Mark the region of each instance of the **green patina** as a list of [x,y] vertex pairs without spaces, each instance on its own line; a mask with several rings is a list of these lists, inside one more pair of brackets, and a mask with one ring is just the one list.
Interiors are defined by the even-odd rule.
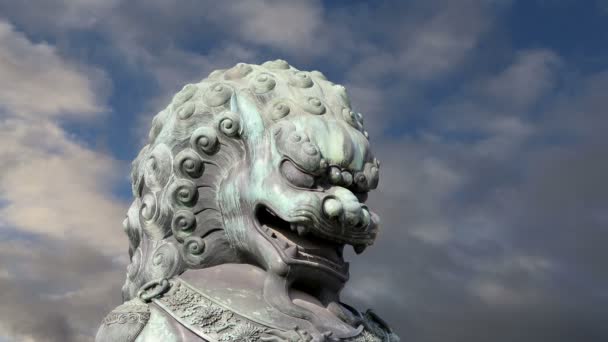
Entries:
[[[322,289],[334,293],[323,298],[337,297],[349,274],[339,249],[350,244],[358,254],[374,242],[379,220],[364,203],[366,193],[377,186],[379,165],[371,153],[361,114],[353,112],[344,88],[327,80],[320,72],[302,72],[280,60],[259,65],[240,64],[228,70],[216,71],[199,83],[185,86],[173,99],[171,104],[154,118],[148,142],[133,163],[132,178],[135,198],[125,222],[125,229],[130,239],[132,257],[123,291],[124,299],[134,298],[143,285],[164,278],[176,277],[185,270],[232,265],[251,265],[265,274],[263,302],[281,313],[281,319],[307,321],[306,330],[319,341],[324,341],[322,331],[359,333],[356,324],[345,323],[327,311],[318,317],[307,309],[293,304],[289,296],[286,278],[309,283],[305,287]],[[179,341],[170,325],[154,313],[136,341]],[[225,341],[243,340],[236,337]]]

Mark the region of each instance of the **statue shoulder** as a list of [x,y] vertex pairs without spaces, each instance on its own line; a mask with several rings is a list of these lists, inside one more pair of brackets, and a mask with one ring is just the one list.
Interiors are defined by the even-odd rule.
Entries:
[[384,320],[378,316],[375,312],[370,309],[368,309],[362,316],[364,324],[367,330],[371,331],[374,335],[379,336],[385,336],[385,340],[389,342],[399,342],[400,338],[396,335]]
[[111,311],[104,319],[98,330],[95,340],[97,342],[105,342],[118,341],[131,342],[135,341],[150,319],[150,309],[148,305],[138,298],[136,298],[120,305]]
[[350,342],[366,342],[370,341],[377,342],[399,342],[400,339],[393,331],[384,320],[377,315],[373,310],[369,309],[365,312],[362,312],[351,306],[344,303],[340,303],[343,309],[340,314],[343,319],[350,322],[354,325],[361,325],[363,329],[360,335],[346,340]]

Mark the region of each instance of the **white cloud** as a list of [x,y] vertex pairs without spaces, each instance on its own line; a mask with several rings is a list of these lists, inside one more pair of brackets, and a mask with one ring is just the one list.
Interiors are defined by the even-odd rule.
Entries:
[[[374,48],[368,47],[359,51],[359,47],[367,43],[378,44],[373,40],[353,46],[354,52],[362,52],[363,56],[351,72],[353,78],[365,82],[384,76],[403,79],[410,81],[436,81],[455,71],[470,57],[485,33],[492,28],[495,9],[482,1],[444,1],[414,2],[400,11],[410,11],[410,15],[400,17],[400,21],[390,26],[390,33],[386,34],[386,38],[391,42],[389,46],[378,45]],[[424,7],[427,11],[421,10],[416,7]]]
[[0,279],[7,279],[12,278],[12,275],[7,271],[9,270],[4,269],[0,269]]
[[444,4],[437,14],[410,32],[410,38],[403,47],[402,52],[398,59],[408,77],[422,79],[430,79],[451,71],[463,61],[476,46],[481,36],[489,27],[487,14],[477,6],[464,6],[460,4]]
[[520,108],[524,108],[534,103],[548,91],[555,86],[557,67],[561,64],[561,60],[559,56],[551,50],[543,49],[536,50],[525,50],[517,53],[512,64],[502,71],[484,82],[480,86],[482,93],[491,97],[503,104]]
[[487,120],[484,120],[483,125],[481,129],[489,136],[470,148],[471,150],[482,157],[501,159],[507,158],[517,151],[527,139],[534,133],[535,129],[531,123],[526,122],[520,118],[515,116],[505,116]]
[[122,218],[127,205],[111,194],[112,185],[117,182],[126,170],[119,162],[106,155],[90,150],[67,137],[65,132],[52,123],[14,119],[0,122],[0,197],[5,204],[0,209],[0,213],[7,228],[15,228],[26,232],[44,235],[62,239],[73,239],[87,241],[96,240],[95,245],[102,249],[108,248],[114,251],[121,251],[126,247],[121,227]]
[[457,190],[466,179],[465,175],[460,174],[458,170],[451,167],[443,155],[437,154],[430,145],[407,139],[398,140],[376,145],[379,152],[379,158],[382,163],[381,168],[381,178],[380,189],[384,194],[399,196],[413,196],[418,203],[433,204],[443,199],[445,195]]
[[348,284],[346,288],[346,295],[360,301],[366,305],[372,305],[385,297],[388,293],[392,294],[392,300],[396,303],[401,303],[405,300],[404,296],[399,285],[394,283],[391,271],[385,268],[379,268],[365,272],[357,274]]
[[54,47],[46,43],[33,43],[24,35],[16,30],[7,22],[0,20],[0,108],[15,115],[24,116],[33,115],[50,117],[70,114],[76,117],[91,117],[104,109],[99,100],[99,92],[102,91],[103,75],[100,71],[92,68],[85,68],[69,62],[62,58]]
[[[553,261],[544,257],[529,255],[522,255],[515,253],[511,253],[503,257],[492,260],[478,260],[475,264],[478,272],[476,277],[472,278],[469,283],[469,289],[472,294],[476,296],[489,305],[502,306],[526,306],[544,299],[543,293],[538,289],[542,287],[537,283],[547,277],[556,267]],[[510,278],[515,279],[519,276],[522,279],[518,282],[513,282]]]
[[411,234],[411,235],[427,243],[440,245],[450,241],[454,234],[453,229],[450,224],[446,223],[432,222],[427,222],[420,224],[416,225],[407,231]]
[[268,46],[284,51],[295,53],[304,53],[308,55],[314,55],[324,52],[327,46],[322,43],[323,38],[320,34],[320,29],[323,23],[323,8],[318,1],[294,1],[288,2],[273,0],[257,0],[226,3],[228,5],[223,9],[229,16],[234,16],[235,20],[227,25],[226,30],[236,30],[241,37],[246,41]]
[[125,243],[122,238],[121,222],[126,205],[111,194],[112,185],[119,181],[126,170],[122,164],[103,153],[94,151],[75,140],[52,120],[57,118],[80,119],[93,119],[103,114],[103,93],[100,94],[100,71],[73,63],[61,57],[55,47],[45,43],[33,43],[24,35],[5,22],[0,21],[0,107],[7,114],[0,124],[0,228],[14,230],[63,239],[89,241],[96,238],[98,249],[123,250]]
[[520,305],[526,303],[528,299],[523,296],[523,294],[518,292],[513,289],[507,287],[499,281],[483,280],[471,282],[471,287],[470,289],[473,294],[477,296],[488,305],[497,306],[503,306]]
[[494,73],[489,73],[465,83],[449,97],[435,106],[431,113],[433,124],[430,130],[441,136],[448,136],[448,132],[465,137],[472,137],[471,142],[465,142],[469,152],[473,152],[479,157],[497,160],[506,160],[518,152],[525,143],[542,129],[535,121],[529,118],[529,111],[545,97],[556,87],[562,60],[554,51],[544,49],[516,51],[511,62]]

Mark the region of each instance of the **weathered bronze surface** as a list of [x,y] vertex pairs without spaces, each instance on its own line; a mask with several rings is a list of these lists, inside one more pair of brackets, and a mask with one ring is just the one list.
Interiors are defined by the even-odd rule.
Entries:
[[153,120],[148,142],[133,163],[132,174],[134,200],[125,219],[124,228],[130,242],[130,263],[122,291],[124,302],[105,318],[97,334],[96,341],[399,341],[382,319],[370,311],[363,313],[341,302],[339,295],[349,277],[348,264],[343,257],[343,247],[350,244],[358,254],[375,241],[380,219],[365,205],[367,193],[378,185],[380,163],[372,156],[361,113],[353,111],[344,87],[329,81],[318,71],[299,71],[281,59],[259,65],[239,64],[230,69],[215,71],[200,83],[186,85]]

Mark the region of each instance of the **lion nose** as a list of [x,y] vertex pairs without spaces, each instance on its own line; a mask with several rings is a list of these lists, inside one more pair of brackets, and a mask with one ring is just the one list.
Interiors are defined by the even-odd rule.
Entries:
[[333,192],[330,196],[326,197],[323,203],[323,214],[330,219],[339,221],[343,226],[351,228],[367,223],[369,223],[369,212],[363,208],[357,197],[347,189],[338,187]]

